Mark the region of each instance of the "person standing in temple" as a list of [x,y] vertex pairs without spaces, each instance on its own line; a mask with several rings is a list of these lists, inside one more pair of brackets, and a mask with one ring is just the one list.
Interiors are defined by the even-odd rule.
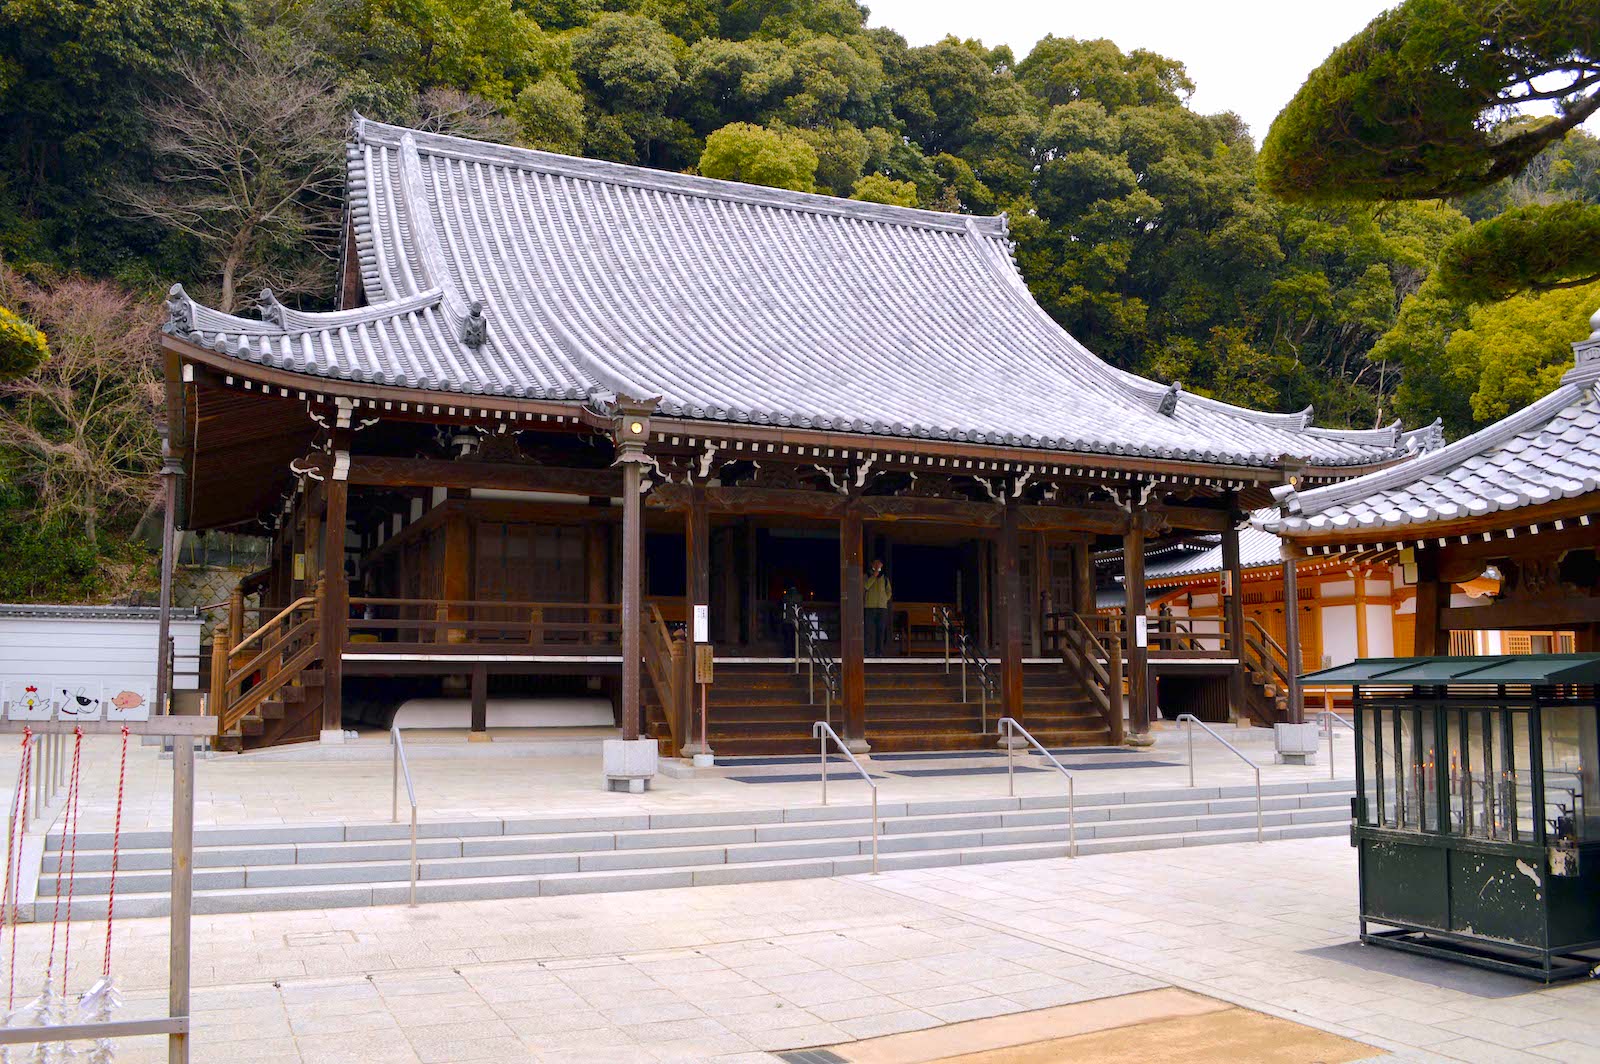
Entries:
[[863,589],[865,640],[865,657],[880,657],[884,655],[890,632],[889,610],[892,598],[892,586],[881,560],[874,560],[864,582]]

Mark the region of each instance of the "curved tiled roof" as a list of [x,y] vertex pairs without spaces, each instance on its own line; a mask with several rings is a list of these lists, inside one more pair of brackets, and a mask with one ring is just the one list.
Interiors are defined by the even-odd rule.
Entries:
[[1303,493],[1285,487],[1274,491],[1281,509],[1258,516],[1256,522],[1261,528],[1294,536],[1336,536],[1374,531],[1401,538],[1412,532],[1428,533],[1427,526],[1441,522],[1475,518],[1580,496],[1600,489],[1600,316],[1596,315],[1594,338],[1578,345],[1578,362],[1554,391],[1518,412],[1470,436],[1399,466]]
[[239,358],[294,372],[438,391],[526,398],[657,397],[668,416],[1256,466],[1291,458],[1324,467],[1367,465],[1414,453],[1425,440],[1392,428],[1357,433],[1309,428],[1309,413],[1266,414],[1191,395],[1111,368],[1075,341],[1034,302],[1012,260],[1005,220],[862,203],[487,144],[359,120],[348,150],[349,204],[356,260],[370,306],[331,314],[300,314],[269,302],[265,322],[215,313],[173,290],[171,331]]

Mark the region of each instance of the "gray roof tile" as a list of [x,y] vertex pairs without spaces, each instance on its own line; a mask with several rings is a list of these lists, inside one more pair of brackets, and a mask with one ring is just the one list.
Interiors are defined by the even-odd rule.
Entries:
[[[347,152],[350,214],[359,268],[370,306],[331,314],[303,314],[270,304],[268,322],[219,314],[174,291],[178,314],[168,329],[241,359],[295,372],[429,390],[531,398],[580,399],[595,395],[660,396],[663,413],[682,417],[1258,466],[1290,457],[1325,466],[1372,464],[1424,450],[1435,433],[1402,434],[1398,425],[1363,433],[1312,428],[1308,412],[1272,415],[1184,394],[1170,414],[1161,412],[1170,387],[1110,368],[1059,327],[1034,301],[1013,262],[1005,221],[834,199],[481,143],[359,120]],[[487,341],[469,344],[464,327],[474,301],[483,304]]]

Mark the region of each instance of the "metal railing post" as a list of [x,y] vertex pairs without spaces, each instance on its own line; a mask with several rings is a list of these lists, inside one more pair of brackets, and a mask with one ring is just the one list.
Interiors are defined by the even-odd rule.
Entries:
[[814,686],[815,664],[814,657],[808,661],[808,705],[814,705]]
[[967,687],[967,662],[965,653],[963,653],[961,664],[961,698],[963,703],[968,702]]
[[1335,780],[1334,753],[1334,731],[1330,713],[1324,711],[1323,722],[1327,734],[1328,752],[1329,780]]
[[987,735],[987,686],[980,684],[981,712],[981,725],[980,734]]
[[411,811],[410,836],[410,881],[409,904],[414,907],[417,903],[416,896],[418,873],[417,838],[418,834],[417,821],[417,810],[414,804]]
[[1189,783],[1190,788],[1195,788],[1195,765],[1193,739],[1193,728],[1191,722],[1185,720],[1185,728],[1188,749],[1187,756]]
[[399,757],[398,742],[396,734],[391,730],[392,772],[392,788],[391,821],[398,824]]
[[1076,857],[1075,778],[1071,773],[1018,722],[1014,718],[1002,717],[997,722],[997,732],[1009,740],[1007,747],[1008,765],[1008,793],[1014,797],[1014,770],[1015,748],[1014,739],[1019,735],[1067,779],[1068,787],[1069,856]]
[[825,806],[828,804],[827,791],[828,776],[827,761],[827,743],[826,734],[819,734],[819,763],[821,782],[821,804]]
[[1192,740],[1193,734],[1193,725],[1197,725],[1225,748],[1252,768],[1255,780],[1257,823],[1257,843],[1264,841],[1264,817],[1260,766],[1192,714],[1184,713],[1175,718],[1185,724],[1189,739],[1189,763],[1191,788],[1194,784],[1194,760]]
[[878,785],[840,738],[830,725],[821,720],[813,723],[813,736],[818,738],[822,785],[822,804],[827,805],[827,759],[828,739],[832,739],[846,758],[862,777],[871,790],[872,842],[872,872],[877,875],[879,868],[879,824],[877,794]]

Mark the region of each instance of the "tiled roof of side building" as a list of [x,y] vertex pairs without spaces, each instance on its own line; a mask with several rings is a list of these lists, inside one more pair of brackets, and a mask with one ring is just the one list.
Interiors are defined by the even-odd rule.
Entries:
[[1083,347],[1037,306],[1013,262],[1005,221],[864,203],[463,140],[358,119],[348,151],[349,203],[356,261],[370,306],[328,314],[298,313],[266,299],[261,321],[210,311],[173,288],[169,332],[241,359],[302,374],[427,390],[523,398],[660,397],[663,414],[681,417],[1249,466],[1296,460],[1320,467],[1370,466],[1426,450],[1433,435],[1390,428],[1361,432],[1311,428],[1308,413],[1269,414],[1232,406],[1115,370]]
[[1339,536],[1370,531],[1403,535],[1399,529],[1427,534],[1427,527],[1442,522],[1478,518],[1600,491],[1600,313],[1596,314],[1590,339],[1575,345],[1577,362],[1554,391],[1520,411],[1465,438],[1402,465],[1303,493],[1285,487],[1274,491],[1281,508],[1257,516],[1258,526],[1294,537]]

